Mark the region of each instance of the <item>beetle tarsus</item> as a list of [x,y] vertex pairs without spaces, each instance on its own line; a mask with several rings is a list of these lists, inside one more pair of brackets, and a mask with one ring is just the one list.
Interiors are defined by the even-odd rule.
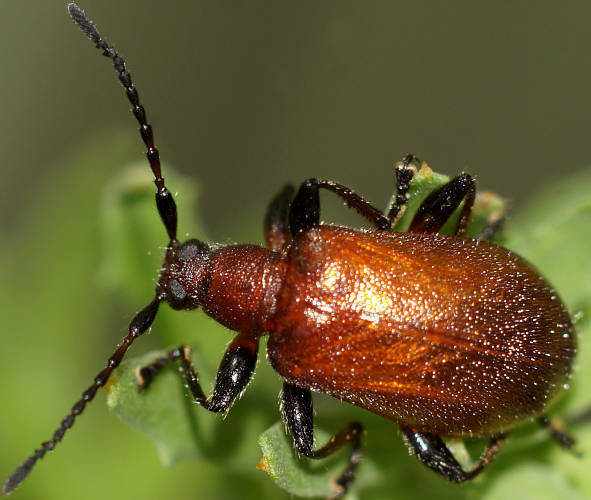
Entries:
[[507,217],[507,213],[504,211],[501,213],[496,215],[489,220],[486,225],[477,236],[477,239],[484,241],[489,241],[495,237],[503,227]]
[[507,435],[503,434],[491,437],[490,442],[480,457],[478,464],[469,471],[465,471],[455,458],[440,436],[434,434],[417,432],[408,427],[401,425],[400,426],[404,439],[412,454],[416,454],[418,459],[429,468],[441,475],[448,480],[455,483],[461,483],[472,479],[484,470],[494,458],[498,450]]
[[563,430],[557,425],[546,415],[543,415],[538,418],[538,422],[542,427],[546,428],[554,441],[558,443],[561,447],[570,451],[577,455],[582,455],[575,447],[578,440]]
[[410,164],[416,163],[420,166],[421,162],[417,156],[413,154],[407,154],[401,162],[397,163],[395,168],[396,182],[395,193],[392,197],[385,214],[391,225],[394,225],[403,212],[403,209],[408,199],[408,191],[412,181],[418,169]]

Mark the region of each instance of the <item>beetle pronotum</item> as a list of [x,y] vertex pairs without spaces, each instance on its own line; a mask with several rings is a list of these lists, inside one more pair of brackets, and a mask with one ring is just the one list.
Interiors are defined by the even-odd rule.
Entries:
[[[464,237],[476,193],[473,177],[463,172],[424,199],[405,234],[389,231],[407,200],[406,193],[415,172],[415,156],[407,155],[396,171],[396,198],[384,213],[348,188],[331,181],[308,179],[296,190],[288,184],[270,203],[265,219],[266,248],[253,245],[210,246],[196,239],[178,242],[176,206],[162,176],[159,155],[142,105],[123,60],[99,34],[93,24],[74,3],[67,6],[75,23],[114,65],[137,119],[156,187],[156,205],[169,239],[154,297],[132,320],[126,337],[51,437],[16,469],[4,484],[3,493],[10,494],[30,472],[39,459],[55,447],[122,360],[131,344],[150,328],[163,301],[175,309],[202,309],[211,317],[237,333],[222,358],[211,397],[204,395],[187,346],[180,346],[139,371],[139,387],[145,391],[164,366],[178,362],[194,400],[211,412],[227,412],[245,389],[253,374],[260,338],[268,334],[267,355],[272,366],[284,379],[280,411],[297,452],[312,459],[324,458],[344,446],[350,447],[347,464],[335,482],[335,498],[344,494],[354,479],[362,445],[362,425],[354,421],[344,426],[325,446],[314,449],[311,391],[327,394],[396,421],[409,447],[423,463],[453,483],[472,479],[488,465],[507,434],[517,425],[535,416],[546,426],[550,425],[543,411],[569,376],[575,349],[574,328],[564,304],[543,277],[518,255],[486,241],[498,227],[492,224],[477,240]],[[319,189],[331,190],[371,223],[373,231],[321,224],[319,209]],[[459,464],[441,437],[487,436],[491,439],[475,468],[466,470]],[[459,206],[463,208],[453,237],[438,234],[442,227]],[[553,428],[553,436],[568,448],[573,440]]]

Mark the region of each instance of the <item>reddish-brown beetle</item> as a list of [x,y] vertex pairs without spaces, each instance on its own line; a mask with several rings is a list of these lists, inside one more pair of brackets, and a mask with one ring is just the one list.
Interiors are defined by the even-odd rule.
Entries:
[[[10,494],[44,455],[54,448],[123,358],[130,345],[152,325],[161,301],[175,309],[202,309],[215,320],[238,333],[222,358],[211,397],[205,397],[185,345],[139,371],[140,388],[145,389],[167,363],[178,361],[194,399],[211,412],[227,412],[246,387],[255,367],[260,337],[269,334],[267,355],[274,369],[283,377],[282,415],[297,451],[310,458],[323,458],[349,442],[351,449],[347,466],[337,480],[336,496],[342,495],[353,481],[361,446],[361,424],[349,423],[322,448],[314,450],[311,390],[327,394],[397,422],[409,446],[422,462],[454,483],[471,479],[490,462],[504,437],[516,425],[533,417],[550,426],[542,411],[568,378],[575,349],[574,329],[565,307],[549,284],[522,258],[485,240],[494,234],[498,223],[486,228],[479,239],[463,238],[475,196],[475,182],[463,173],[429,195],[415,214],[407,234],[389,231],[405,202],[416,158],[409,154],[397,169],[397,197],[384,214],[349,189],[333,182],[307,179],[297,191],[287,185],[270,204],[265,220],[266,249],[255,245],[210,246],[198,240],[177,241],[177,208],[162,179],[159,156],[146,115],[124,63],[75,4],[67,6],[74,21],[114,65],[138,120],[157,188],[156,203],[170,240],[154,298],[132,321],[126,338],[47,443],[43,443],[7,480],[2,491]],[[319,216],[319,189],[331,190],[375,225],[372,231],[323,225]],[[488,436],[491,440],[475,469],[464,471],[440,437]],[[442,236],[437,233],[463,201],[455,236]],[[567,447],[572,443],[569,437],[553,429],[554,436]]]

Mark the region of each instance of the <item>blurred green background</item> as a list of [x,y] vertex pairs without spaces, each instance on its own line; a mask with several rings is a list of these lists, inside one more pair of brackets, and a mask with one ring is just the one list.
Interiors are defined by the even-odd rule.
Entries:
[[[538,185],[590,165],[589,62],[591,3],[511,2],[493,4],[416,2],[176,2],[88,0],[81,4],[107,40],[119,48],[137,85],[163,158],[201,186],[195,214],[204,234],[218,242],[260,242],[262,218],[268,200],[285,181],[298,182],[310,176],[339,180],[383,207],[392,190],[392,162],[413,151],[439,172],[454,174],[463,169],[475,174],[480,186],[513,198],[516,212]],[[119,341],[132,314],[149,300],[158,263],[126,292],[105,280],[107,245],[103,236],[105,190],[124,164],[142,157],[143,151],[129,107],[112,68],[68,19],[64,1],[25,1],[0,3],[0,40],[3,46],[0,121],[2,244],[0,305],[3,319],[0,359],[3,408],[0,414],[0,473],[4,476],[51,433],[83,388],[87,386]],[[210,449],[211,459],[182,463],[171,470],[159,466],[152,444],[106,411],[102,393],[65,440],[15,494],[15,498],[160,498],[174,494],[197,498],[278,497],[278,489],[254,466],[258,459],[257,435],[278,419],[277,396],[280,386],[262,359],[253,385],[222,426],[219,450]],[[391,482],[392,496],[417,498],[437,487],[439,496],[478,496],[478,490],[443,486],[406,455],[397,432],[374,417],[321,400],[318,405],[328,416],[324,428],[333,429],[350,414],[363,419],[382,447],[392,449],[386,480],[394,462],[403,472]],[[195,345],[211,368],[216,366],[230,335],[219,328],[209,336],[210,323],[197,313],[182,315],[183,331],[161,333],[158,328],[133,351],[162,348],[179,340]],[[138,259],[155,258],[166,241],[163,235],[137,249]],[[338,203],[327,199],[327,219],[349,222]],[[193,192],[182,183],[171,187],[181,205]],[[231,455],[238,445],[248,457],[238,467]],[[196,230],[181,218],[181,233]],[[374,466],[384,470],[384,455],[374,459]],[[398,484],[404,476],[414,484]]]

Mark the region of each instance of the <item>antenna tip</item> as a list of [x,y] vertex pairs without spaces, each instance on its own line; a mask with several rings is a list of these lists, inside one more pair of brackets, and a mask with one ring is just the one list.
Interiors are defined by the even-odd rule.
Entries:
[[86,16],[84,12],[77,4],[72,2],[68,4],[67,8],[69,14],[75,23],[85,34],[88,38],[96,44],[100,41],[100,36],[93,23]]
[[30,472],[36,462],[38,457],[35,454],[23,462],[13,473],[6,481],[3,486],[2,491],[3,495],[8,495],[14,491]]

